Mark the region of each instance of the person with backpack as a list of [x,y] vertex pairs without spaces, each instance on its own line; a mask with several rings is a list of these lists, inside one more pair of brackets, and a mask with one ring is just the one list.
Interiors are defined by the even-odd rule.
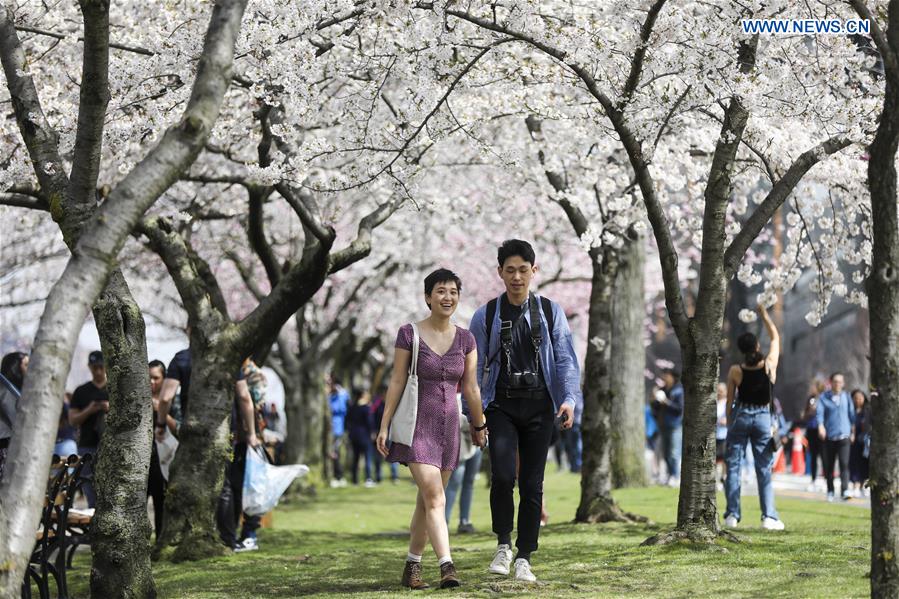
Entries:
[[490,498],[493,532],[497,535],[498,545],[488,571],[495,574],[508,575],[512,566],[511,536],[513,531],[514,489],[516,482],[516,454],[520,457],[517,554],[514,564],[515,580],[533,582],[537,580],[530,567],[531,554],[537,550],[541,516],[544,472],[555,419],[566,431],[574,423],[574,409],[580,394],[580,373],[566,316],[558,304],[530,292],[530,285],[537,272],[534,250],[528,242],[514,239],[505,241],[498,250],[498,273],[505,286],[505,293],[477,309],[469,326],[477,342],[478,357],[477,372],[490,437],[489,448],[492,479]]
[[761,354],[758,337],[750,332],[742,333],[736,344],[745,357],[741,364],[731,366],[727,378],[727,415],[728,431],[726,439],[726,456],[727,474],[725,485],[727,507],[725,513],[725,527],[736,528],[741,518],[740,501],[741,482],[740,471],[746,444],[750,443],[754,459],[762,518],[762,528],[768,530],[783,530],[784,526],[775,508],[772,475],[776,445],[775,435],[779,435],[777,422],[774,417],[773,392],[780,351],[780,336],[764,306],[760,304],[757,309],[771,340],[768,355]]

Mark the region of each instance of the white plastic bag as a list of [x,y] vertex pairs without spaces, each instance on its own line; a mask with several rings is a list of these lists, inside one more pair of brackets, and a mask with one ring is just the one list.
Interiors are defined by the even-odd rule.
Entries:
[[166,427],[162,441],[156,440],[157,455],[159,459],[160,469],[165,480],[169,481],[169,469],[179,445],[178,441],[170,431]]
[[295,478],[306,475],[309,471],[308,466],[299,464],[280,466],[271,465],[262,454],[264,450],[260,447],[252,448],[248,447],[246,457],[246,466],[243,486],[242,501],[243,512],[249,515],[262,515],[268,512],[276,506],[281,496]]

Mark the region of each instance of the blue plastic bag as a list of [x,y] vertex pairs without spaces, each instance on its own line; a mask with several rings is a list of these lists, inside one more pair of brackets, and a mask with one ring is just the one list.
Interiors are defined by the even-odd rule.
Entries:
[[243,512],[251,516],[262,515],[272,510],[277,504],[281,496],[295,478],[306,475],[309,471],[308,466],[300,464],[277,466],[270,464],[262,453],[264,450],[260,447],[252,448],[248,447],[242,497]]

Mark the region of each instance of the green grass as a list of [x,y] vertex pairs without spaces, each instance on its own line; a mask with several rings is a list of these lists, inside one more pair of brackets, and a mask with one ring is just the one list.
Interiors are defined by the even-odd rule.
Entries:
[[[760,530],[757,497],[744,497],[744,527],[738,531],[743,543],[722,542],[707,549],[686,545],[639,547],[640,543],[655,532],[670,528],[675,520],[677,496],[675,489],[657,488],[622,490],[615,495],[625,509],[650,517],[655,525],[578,525],[570,523],[578,500],[579,478],[571,474],[550,472],[545,485],[550,524],[541,532],[540,551],[533,555],[533,568],[541,582],[531,586],[489,576],[485,571],[495,545],[490,526],[487,489],[478,480],[473,518],[479,534],[451,536],[453,556],[464,583],[460,590],[439,592],[464,597],[512,597],[526,594],[537,597],[855,597],[868,595],[869,510],[845,505],[782,499],[777,504],[788,530],[776,534]],[[316,500],[301,500],[278,507],[271,528],[260,531],[261,550],[188,564],[156,563],[155,575],[161,598],[275,597],[317,596],[322,597],[383,597],[407,593],[398,586],[407,547],[407,526],[414,500],[414,487],[405,479],[395,486],[386,484],[375,489],[349,488],[323,491]],[[76,597],[86,597],[89,556],[85,551],[71,577]],[[429,552],[423,561],[427,581],[438,579],[436,558]]]

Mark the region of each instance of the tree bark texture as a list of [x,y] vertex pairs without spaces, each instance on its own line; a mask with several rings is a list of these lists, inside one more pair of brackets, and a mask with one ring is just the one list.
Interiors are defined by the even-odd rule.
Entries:
[[617,274],[612,290],[612,326],[610,368],[612,397],[611,424],[611,459],[612,479],[614,488],[646,486],[645,445],[645,353],[643,330],[645,317],[644,306],[644,293],[645,239],[641,237],[627,243],[618,251],[619,261]]
[[[65,379],[79,332],[91,306],[106,285],[116,257],[126,238],[140,217],[196,158],[218,116],[220,104],[230,81],[234,47],[246,0],[220,0],[213,10],[194,87],[182,120],[166,132],[161,142],[121,181],[87,224],[63,273],[48,295],[35,339],[31,362],[16,416],[16,432],[10,444],[4,479],[0,485],[0,530],[4,530],[4,541],[0,546],[0,596],[14,596],[19,592],[26,565],[34,545],[34,532],[37,527],[63,395]],[[0,20],[0,48],[8,84],[13,88],[29,76],[20,77],[14,64],[25,56],[15,45],[14,29],[9,11],[4,10]],[[51,209],[63,199],[61,195],[50,196]]]
[[172,464],[165,505],[165,520],[163,533],[157,544],[157,549],[169,545],[177,545],[171,560],[176,561],[194,560],[225,553],[227,549],[218,536],[215,519],[216,505],[224,479],[224,469],[231,456],[232,446],[229,424],[234,395],[235,374],[240,366],[239,356],[201,347],[192,329],[191,349],[192,359],[190,400],[186,416],[179,433],[179,446]]
[[589,315],[587,352],[585,360],[584,407],[582,419],[583,457],[581,477],[581,499],[574,519],[578,522],[593,522],[622,521],[627,519],[612,498],[611,455],[611,418],[613,398],[611,384],[610,362],[612,326],[612,287],[617,267],[614,250],[603,253],[598,249],[593,249],[590,254],[593,268]]
[[[871,520],[872,541],[871,550],[871,597],[896,599],[899,595],[899,227],[897,191],[897,147],[899,143],[899,68],[887,80],[884,106],[876,136],[869,150],[868,181],[871,196],[873,229],[873,253],[872,270],[867,281],[870,322],[871,382],[876,394],[872,394],[872,439],[870,456]],[[899,2],[890,2],[889,34],[894,57],[899,57]]]
[[152,443],[152,404],[148,381],[146,340],[143,317],[120,271],[116,270],[94,307],[94,316],[99,332],[107,370],[110,407],[95,469],[95,485],[97,492],[97,505],[91,528],[91,596],[99,598],[151,598],[156,596],[150,560],[150,525],[147,512],[147,485]]

